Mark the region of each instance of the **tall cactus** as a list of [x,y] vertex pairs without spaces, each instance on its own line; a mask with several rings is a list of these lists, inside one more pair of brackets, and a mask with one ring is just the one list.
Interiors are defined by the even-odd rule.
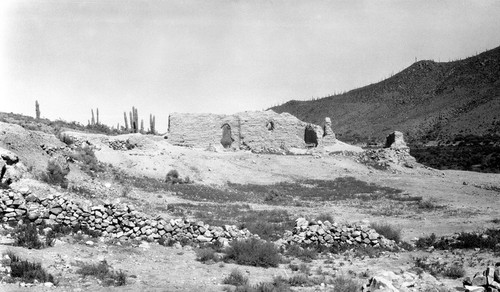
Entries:
[[39,120],[40,118],[40,110],[38,101],[36,100],[35,104],[36,112],[36,119]]
[[150,115],[150,131],[153,135],[154,134],[156,133],[155,126],[155,116],[151,114]]
[[131,132],[134,132],[134,124],[132,112],[130,110],[129,114],[130,126]]
[[125,111],[124,114],[124,118],[125,126],[125,130],[128,131],[129,127],[128,126],[127,115]]
[[96,116],[97,120],[96,118],[96,124],[99,125],[99,110],[100,109],[96,108]]
[[143,119],[141,119],[140,128],[140,133],[143,134],[144,134],[144,123]]
[[91,126],[94,126],[95,124],[95,120],[94,113],[93,109],[91,109]]

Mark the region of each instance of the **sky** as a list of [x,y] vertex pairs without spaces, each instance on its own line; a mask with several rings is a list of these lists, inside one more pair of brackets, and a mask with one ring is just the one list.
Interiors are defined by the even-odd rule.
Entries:
[[123,124],[123,111],[129,112],[134,105],[138,109],[139,117],[149,126],[149,114],[156,115],[156,129],[167,131],[168,114],[172,112],[213,113],[229,114],[250,110],[262,110],[292,99],[303,100],[331,95],[380,81],[412,64],[416,60],[429,59],[442,62],[469,57],[500,45],[500,0],[334,0],[330,1],[258,0],[165,1],[153,0],[1,0],[0,5],[0,111],[35,115],[35,99],[39,102],[42,117],[87,123],[91,116],[91,109],[99,108],[101,122],[110,125]]

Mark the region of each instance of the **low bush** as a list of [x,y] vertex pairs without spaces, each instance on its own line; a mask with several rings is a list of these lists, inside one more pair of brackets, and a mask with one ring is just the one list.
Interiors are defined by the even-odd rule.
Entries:
[[371,223],[371,228],[375,229],[378,233],[382,235],[386,238],[392,240],[396,242],[400,242],[401,240],[401,230],[400,228],[396,228],[391,225],[387,223]]
[[273,243],[254,238],[241,240],[235,240],[231,242],[229,247],[223,252],[225,252],[224,261],[233,261],[238,264],[245,265],[265,267],[277,267],[281,260],[281,256],[278,250]]
[[331,214],[323,213],[324,214],[320,214],[316,219],[316,221],[320,221],[324,222],[327,221],[331,223],[335,222],[335,221],[332,215]]
[[446,268],[446,264],[442,262],[429,260],[427,257],[417,257],[415,258],[414,259],[414,264],[416,268],[419,268],[429,273],[433,276],[436,276],[443,273],[444,272]]
[[318,254],[318,250],[312,247],[302,247],[298,245],[290,245],[285,248],[285,252],[283,253],[287,256],[290,256],[296,258],[297,258],[305,262],[310,262],[315,259],[316,259]]
[[187,175],[183,180],[180,176],[177,170],[173,169],[169,171],[166,176],[165,181],[168,184],[188,184],[193,183]]
[[40,263],[36,263],[25,260],[21,260],[18,256],[11,252],[6,253],[10,259],[11,277],[16,278],[20,278],[24,282],[33,283],[35,280],[42,283],[47,282],[51,282],[55,284],[54,277],[49,273],[43,269]]
[[80,269],[76,272],[84,276],[84,277],[88,276],[92,276],[103,281],[104,284],[108,286],[122,286],[126,284],[126,274],[120,270],[119,272],[112,271],[110,265],[104,260],[96,264],[81,264]]
[[240,286],[247,285],[248,283],[248,278],[241,273],[242,272],[237,269],[234,269],[227,277],[223,279],[223,284],[227,284],[236,286]]
[[332,284],[335,288],[334,292],[356,292],[360,290],[360,284],[356,281],[349,277],[343,276],[338,276],[333,279]]
[[431,211],[433,211],[437,209],[443,209],[444,207],[443,205],[439,205],[433,200],[429,199],[427,200],[423,200],[418,202],[417,205],[420,210]]
[[452,238],[446,237],[437,238],[436,234],[431,234],[430,236],[417,239],[416,246],[419,248],[427,248],[431,246],[437,249],[468,249],[477,248],[490,249],[494,251],[500,251],[500,229],[488,229],[483,232],[463,232]]
[[291,277],[288,281],[288,282],[290,285],[291,286],[305,286],[309,284],[310,282],[310,281],[307,275],[303,274],[299,274]]
[[39,249],[45,247],[39,237],[39,232],[36,224],[32,223],[27,224],[22,224],[15,228],[13,233],[15,241],[15,245],[25,247],[31,249]]
[[87,146],[83,147],[77,147],[74,151],[70,156],[73,160],[80,162],[80,167],[82,171],[93,177],[97,176],[98,173],[102,173],[106,170],[105,165],[98,161],[92,148]]
[[264,202],[269,203],[281,203],[288,200],[292,199],[291,197],[276,189],[271,189],[269,193],[264,197]]
[[70,136],[62,133],[58,133],[57,136],[59,139],[61,141],[67,145],[69,146],[75,143],[75,140]]
[[64,167],[54,159],[50,159],[48,162],[47,167],[45,172],[41,173],[41,180],[47,183],[60,186],[63,188],[68,188],[68,181],[66,178],[70,171],[69,167]]
[[464,277],[466,273],[463,267],[464,266],[457,265],[453,265],[451,266],[446,268],[443,273],[444,276],[450,278],[455,279]]
[[207,262],[211,261],[216,262],[220,259],[219,258],[213,248],[208,247],[206,248],[199,248],[195,250],[196,256],[196,260],[197,260],[204,263]]

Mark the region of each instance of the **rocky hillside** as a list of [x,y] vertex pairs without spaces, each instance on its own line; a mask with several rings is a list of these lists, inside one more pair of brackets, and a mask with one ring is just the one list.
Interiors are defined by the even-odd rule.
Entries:
[[404,132],[410,141],[450,140],[460,136],[475,135],[481,136],[490,135],[499,136],[500,130],[500,47],[463,60],[448,62],[419,61],[386,80],[341,94],[310,101],[301,101],[293,100],[271,109],[279,113],[288,112],[305,121],[319,124],[327,116],[332,118],[332,126],[335,132],[348,141],[356,140],[365,142],[374,138],[380,142],[391,130],[398,130]]

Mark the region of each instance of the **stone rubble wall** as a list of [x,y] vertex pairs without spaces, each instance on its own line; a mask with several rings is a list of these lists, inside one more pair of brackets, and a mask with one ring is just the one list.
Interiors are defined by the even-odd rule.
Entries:
[[284,240],[291,244],[319,244],[329,246],[336,244],[343,244],[369,246],[377,247],[382,246],[390,247],[394,245],[394,241],[389,240],[379,234],[375,230],[363,225],[341,225],[337,223],[331,223],[328,221],[308,221],[304,218],[300,218],[296,220],[296,225],[292,231],[287,231],[284,236]]
[[[242,238],[248,238],[254,236],[247,229],[239,230],[235,225],[210,226],[200,221],[188,219],[174,219],[166,220],[160,217],[152,218],[136,210],[132,205],[107,203],[102,205],[86,205],[73,201],[58,193],[41,198],[31,193],[27,188],[18,192],[10,190],[0,190],[0,219],[4,221],[17,221],[21,219],[28,219],[36,224],[59,224],[73,227],[86,225],[89,229],[101,232],[102,236],[116,238],[135,238],[152,241],[164,240],[185,241],[198,243],[215,242],[227,243],[233,239]],[[393,246],[394,242],[385,238],[366,226],[356,225],[340,225],[336,223],[307,221],[303,218],[299,218],[293,231],[286,231],[283,237],[284,242],[291,244],[319,244],[329,246],[336,244],[343,244],[367,246]]]
[[140,212],[136,211],[132,205],[120,204],[109,204],[90,206],[85,206],[70,200],[59,194],[54,194],[42,199],[32,194],[27,189],[17,192],[10,190],[0,190],[0,218],[4,221],[15,221],[26,218],[39,225],[44,221],[50,225],[56,223],[72,227],[86,225],[89,229],[102,232],[102,236],[117,238],[127,237],[132,239],[137,238],[145,240],[156,241],[161,239],[179,241],[185,240],[197,243],[214,242],[218,241],[224,243],[237,238],[247,238],[253,236],[247,229],[239,230],[235,225],[226,225],[222,227],[206,225],[201,221],[185,219],[177,219],[165,220],[161,218],[152,218]]

